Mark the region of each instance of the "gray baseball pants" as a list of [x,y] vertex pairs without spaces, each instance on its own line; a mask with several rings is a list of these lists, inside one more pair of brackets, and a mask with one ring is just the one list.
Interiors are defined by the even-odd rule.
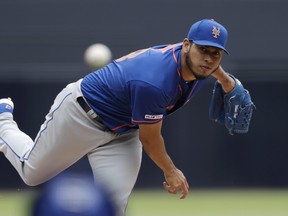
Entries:
[[34,141],[19,129],[11,113],[4,113],[0,114],[0,149],[15,168],[25,183],[31,186],[37,185],[45,182],[58,174],[86,155],[87,155],[90,163],[95,181],[103,185],[117,206],[117,216],[124,216],[129,196],[136,181],[140,167],[142,154],[142,146],[139,140],[138,131],[122,135],[106,130],[104,126],[91,119],[80,106],[77,101],[77,97],[82,96],[80,86],[81,80],[70,84],[57,95],[51,108]]

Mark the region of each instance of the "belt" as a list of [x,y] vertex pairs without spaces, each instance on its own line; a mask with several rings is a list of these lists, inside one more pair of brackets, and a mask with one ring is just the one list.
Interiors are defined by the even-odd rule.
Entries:
[[97,121],[95,122],[102,125],[100,126],[106,127],[102,122],[100,118],[91,107],[90,107],[82,96],[81,96],[77,98],[77,101],[81,107],[87,114],[89,117],[95,121]]

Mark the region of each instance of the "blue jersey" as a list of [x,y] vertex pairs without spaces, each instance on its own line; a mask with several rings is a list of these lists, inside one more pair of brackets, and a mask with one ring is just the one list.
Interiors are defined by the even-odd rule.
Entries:
[[151,124],[159,122],[165,117],[181,107],[188,102],[201,86],[204,80],[196,80],[188,84],[183,79],[181,75],[181,53],[182,43],[158,46],[137,51],[114,61],[99,70],[91,73],[84,77],[81,86],[82,93],[90,107],[99,115],[104,125],[118,133],[125,133],[131,130],[138,129],[138,124]]

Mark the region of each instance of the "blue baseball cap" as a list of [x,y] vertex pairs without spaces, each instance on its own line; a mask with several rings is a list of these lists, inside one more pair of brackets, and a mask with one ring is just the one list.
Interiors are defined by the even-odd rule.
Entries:
[[188,33],[187,38],[195,43],[195,44],[205,46],[210,46],[219,48],[223,50],[228,54],[230,53],[225,48],[228,37],[228,33],[225,27],[220,24],[212,19],[203,19],[193,24],[190,29]]
[[114,216],[116,215],[114,203],[112,202],[111,198],[103,187],[103,186],[95,182],[87,176],[78,174],[67,174],[59,176],[47,183],[47,184],[41,192],[39,198],[38,196],[33,204],[32,213],[33,216]]

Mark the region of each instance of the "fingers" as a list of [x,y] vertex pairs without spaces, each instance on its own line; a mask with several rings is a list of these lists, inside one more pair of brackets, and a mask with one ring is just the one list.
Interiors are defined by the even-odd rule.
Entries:
[[167,173],[164,173],[165,179],[166,181],[163,182],[163,185],[167,192],[173,194],[177,194],[181,189],[181,194],[180,199],[183,199],[188,195],[189,185],[184,175],[180,170],[176,168],[176,169],[171,172]]
[[172,194],[177,194],[179,190],[180,189],[175,188],[171,186],[166,182],[163,182],[163,185],[164,187],[167,191],[168,192]]
[[180,197],[180,199],[185,199],[188,194],[188,191],[189,187],[188,183],[186,181],[187,184],[184,184],[186,185],[181,188],[182,189],[182,193]]
[[179,187],[174,187],[170,185],[166,182],[163,182],[163,185],[167,192],[171,194],[177,194],[179,191],[180,189],[182,192],[180,198],[181,199],[187,198],[185,197],[188,195],[188,191],[189,187],[188,183],[186,181]]

